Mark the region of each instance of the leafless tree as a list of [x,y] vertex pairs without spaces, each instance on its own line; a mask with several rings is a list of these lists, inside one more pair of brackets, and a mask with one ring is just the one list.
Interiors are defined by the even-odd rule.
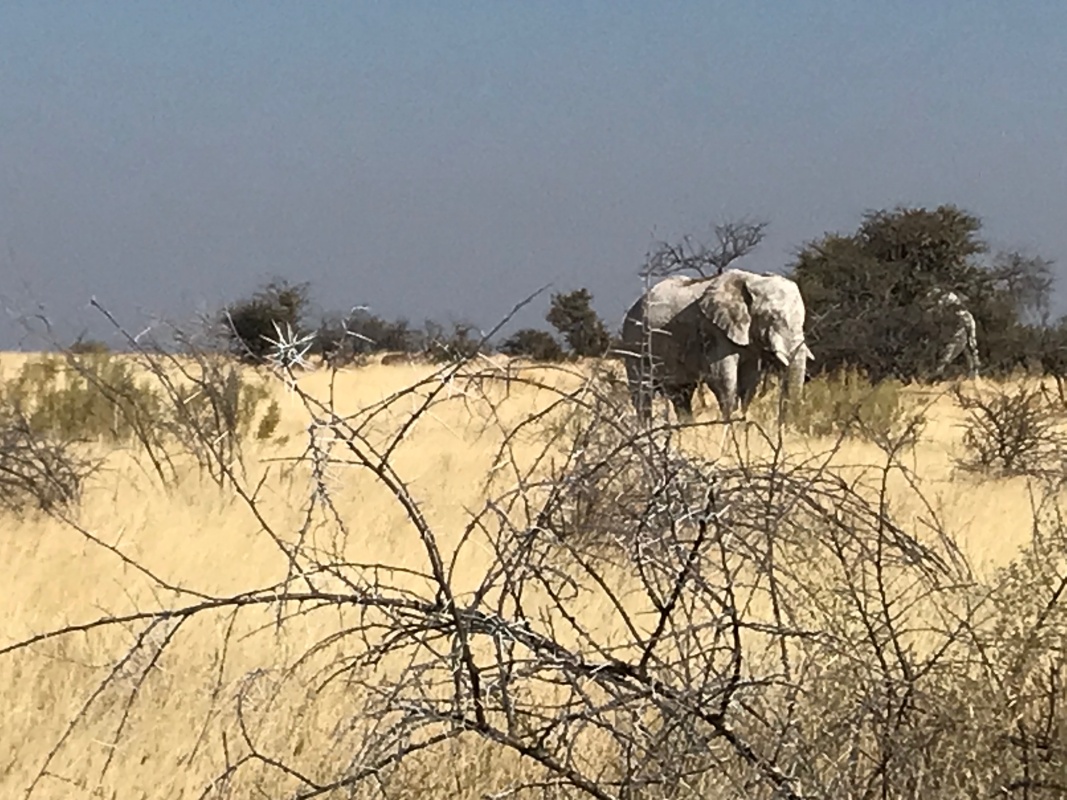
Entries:
[[768,222],[743,219],[713,224],[712,229],[715,239],[715,245],[699,241],[687,235],[677,244],[662,241],[656,243],[641,271],[642,276],[663,277],[685,271],[692,270],[705,277],[722,273],[730,264],[754,251],[764,238]]
[[1053,267],[1055,262],[1036,255],[1028,255],[1018,251],[997,252],[989,271],[992,281],[1006,292],[1007,296],[1013,301],[1020,319],[1041,325],[1048,325],[1050,311],[1050,301],[1054,282]]

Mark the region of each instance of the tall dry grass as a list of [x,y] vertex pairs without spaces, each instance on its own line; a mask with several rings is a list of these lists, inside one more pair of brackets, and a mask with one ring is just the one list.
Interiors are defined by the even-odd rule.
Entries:
[[[278,629],[275,609],[234,615],[229,610],[197,616],[182,629],[183,646],[167,651],[130,705],[120,687],[131,687],[148,663],[124,663],[116,686],[109,687],[60,747],[55,748],[101,679],[129,649],[140,628],[55,638],[0,658],[0,701],[5,712],[0,732],[0,797],[19,797],[29,788],[40,798],[191,798],[204,796],[209,786],[238,755],[241,735],[233,711],[239,693],[249,718],[258,720],[255,742],[264,753],[299,754],[315,780],[336,770],[339,745],[349,741],[355,756],[363,726],[361,690],[337,682],[320,689],[319,679],[281,682],[280,668],[348,622],[341,611],[307,614]],[[0,603],[0,648],[47,630],[159,606],[168,585],[212,596],[229,596],[285,581],[289,563],[246,503],[192,474],[175,486],[162,489],[132,452],[106,451],[106,468],[92,477],[79,510],[65,521],[45,516],[3,520],[0,548],[5,587]],[[903,476],[893,475],[887,496],[897,518],[918,527],[933,511],[982,577],[1007,564],[1028,544],[1032,530],[1032,499],[1025,479],[985,480],[957,475],[952,466],[960,444],[962,415],[946,392],[909,390],[909,401],[926,408],[927,424],[919,442],[903,456],[931,505],[921,504]],[[484,479],[493,469],[500,438],[483,426],[458,399],[425,415],[397,449],[392,462],[416,496],[447,557],[458,546],[470,513],[484,498]],[[326,479],[338,511],[350,528],[343,553],[353,562],[378,564],[398,586],[419,581],[403,572],[426,567],[416,533],[391,494],[367,472],[334,463]],[[415,756],[404,763],[381,796],[483,798],[504,790],[532,766],[513,753],[489,747],[472,737],[459,737],[431,757]],[[273,439],[249,446],[249,486],[258,486],[257,508],[274,531],[299,531],[313,479],[307,467],[282,468],[303,452],[308,420],[304,406],[279,383],[272,389],[283,413]],[[430,373],[431,366],[371,366],[341,372],[334,382],[323,372],[301,376],[300,387],[314,397],[331,399],[342,417],[371,405]],[[817,458],[835,448],[830,469],[855,478],[884,460],[879,448],[868,441],[789,435],[785,447],[796,457]],[[232,796],[249,798],[257,781],[283,798],[295,781],[259,763],[244,773]],[[515,422],[549,403],[552,394],[516,384],[500,407]],[[489,550],[465,546],[456,576],[457,591],[471,590],[493,559]],[[683,445],[694,452],[733,458],[718,429],[687,431]],[[590,628],[606,631],[619,624],[617,611],[606,602],[570,609]],[[376,421],[381,438],[405,422],[397,408]],[[0,375],[10,378],[24,356],[0,353]],[[334,534],[324,528],[308,532],[312,545],[330,548]],[[612,758],[592,741],[586,759]],[[746,446],[753,450],[768,446],[754,435]],[[317,656],[324,663],[339,655],[328,648]],[[170,629],[163,624],[151,635],[166,639]]]

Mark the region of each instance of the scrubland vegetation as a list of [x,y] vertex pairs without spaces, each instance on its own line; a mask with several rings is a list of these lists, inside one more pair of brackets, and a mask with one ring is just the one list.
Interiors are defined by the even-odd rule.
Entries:
[[[7,578],[1,665],[5,709],[0,776],[4,796],[63,797],[890,797],[1057,796],[1067,784],[1061,684],[1065,535],[1057,470],[1064,405],[1035,379],[921,387],[882,382],[875,389],[847,374],[816,378],[778,436],[774,391],[757,402],[749,421],[724,430],[709,407],[685,430],[663,421],[650,436],[631,427],[617,363],[593,361],[538,367],[501,359],[296,372],[292,382],[265,372],[146,351],[140,355],[3,356],[5,431],[18,423],[26,441],[51,442],[82,476],[77,492],[55,496],[64,474],[5,448],[2,474],[21,462],[20,496],[49,502],[10,504],[1,543]],[[1021,396],[1047,426],[1028,458],[997,462],[973,443],[1032,432],[987,431],[972,403]]]

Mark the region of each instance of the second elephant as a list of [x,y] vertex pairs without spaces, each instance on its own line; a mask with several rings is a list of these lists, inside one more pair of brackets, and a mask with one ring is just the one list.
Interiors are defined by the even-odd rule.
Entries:
[[724,420],[729,420],[738,407],[744,412],[753,398],[764,374],[773,368],[787,371],[782,386],[783,395],[800,396],[811,354],[804,338],[805,306],[796,282],[782,276],[732,269],[710,278],[669,277],[653,286],[632,305],[623,320],[622,350],[632,402],[643,421],[650,421],[652,396],[662,394],[669,398],[680,420],[692,420],[692,393],[704,382],[714,393]]

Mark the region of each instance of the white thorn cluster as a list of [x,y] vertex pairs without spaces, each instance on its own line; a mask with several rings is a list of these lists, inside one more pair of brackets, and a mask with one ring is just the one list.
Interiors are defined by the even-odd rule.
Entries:
[[311,333],[298,338],[287,321],[284,334],[276,322],[272,320],[277,336],[276,340],[266,336],[261,337],[274,346],[274,352],[268,355],[268,361],[276,368],[291,368],[295,366],[310,368],[310,364],[305,358],[314,342],[315,334]]

